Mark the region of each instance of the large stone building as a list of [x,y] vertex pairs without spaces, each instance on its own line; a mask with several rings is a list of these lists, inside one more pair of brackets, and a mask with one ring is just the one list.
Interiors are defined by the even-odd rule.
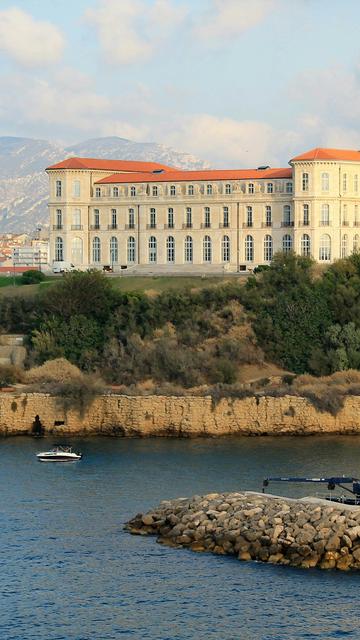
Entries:
[[150,162],[121,161],[71,158],[47,168],[50,179],[50,262],[63,260],[71,262],[78,268],[111,268],[115,271],[132,266],[163,270],[227,269],[231,271],[243,271],[270,262],[274,252],[294,250],[301,255],[311,255],[319,262],[329,262],[349,254],[360,247],[359,229],[360,225],[360,151],[317,148],[291,159],[289,168],[260,167],[254,170],[219,170],[185,171]]

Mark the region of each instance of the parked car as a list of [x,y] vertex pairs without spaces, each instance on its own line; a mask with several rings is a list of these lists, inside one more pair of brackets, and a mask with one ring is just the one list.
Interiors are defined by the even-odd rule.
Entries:
[[66,261],[54,261],[52,265],[52,272],[55,273],[63,273],[70,272],[75,270],[75,265],[70,262]]

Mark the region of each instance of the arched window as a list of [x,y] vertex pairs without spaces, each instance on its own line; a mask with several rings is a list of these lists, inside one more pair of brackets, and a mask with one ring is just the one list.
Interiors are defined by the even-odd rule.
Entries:
[[111,264],[117,263],[118,261],[118,239],[115,237],[111,237],[110,242],[110,260]]
[[170,263],[174,263],[175,261],[175,241],[173,236],[169,236],[166,241],[166,248],[167,262]]
[[158,188],[156,185],[152,187],[152,195],[154,196],[158,196]]
[[311,243],[310,236],[307,234],[303,234],[301,238],[301,241],[300,252],[302,256],[309,257],[311,254]]
[[170,188],[170,196],[176,196],[176,187],[175,185],[171,185]]
[[342,236],[341,247],[341,256],[342,258],[346,258],[348,253],[348,238],[347,234],[345,234]]
[[319,260],[322,261],[330,261],[331,259],[331,239],[329,235],[325,234],[320,237],[319,254]]
[[157,241],[155,237],[154,236],[150,236],[149,241],[149,262],[152,263],[156,263],[157,259]]
[[81,210],[79,209],[74,209],[72,216],[72,229],[77,230],[81,229]]
[[73,197],[80,197],[80,181],[78,180],[74,180],[73,183]]
[[283,236],[282,243],[282,249],[284,253],[287,253],[291,251],[292,249],[292,239],[291,235],[287,234]]
[[211,262],[212,258],[212,249],[211,240],[210,236],[205,236],[203,240],[203,261],[206,262]]
[[245,239],[245,261],[250,262],[254,261],[254,243],[253,238],[251,235],[247,235]]
[[188,188],[188,195],[192,196],[193,194],[194,196],[194,187],[193,185],[189,185]]
[[230,262],[230,240],[229,236],[225,235],[227,236],[223,236],[222,241],[222,248],[221,246],[222,252],[222,261],[225,262]]
[[92,258],[94,263],[99,263],[101,259],[101,245],[100,238],[98,237],[94,237],[92,243]]
[[135,197],[136,195],[136,188],[135,186],[131,186],[130,189],[130,195],[131,197]]
[[63,261],[64,259],[64,243],[62,238],[60,237],[56,237],[55,242],[55,261]]
[[212,195],[213,191],[213,188],[211,184],[208,184],[206,190],[207,195]]
[[113,197],[118,197],[119,195],[119,189],[116,185],[114,188],[113,186]]
[[76,237],[72,239],[71,244],[71,259],[74,264],[82,264],[83,260],[83,243],[81,238],[77,237]]
[[325,192],[329,191],[329,173],[322,173],[321,176],[321,185],[322,191],[326,191]]
[[321,209],[321,217],[320,222],[321,226],[325,226],[329,225],[329,205],[327,204],[322,204]]
[[302,176],[302,191],[308,191],[309,187],[309,174],[307,173],[303,173]]
[[132,263],[135,262],[135,252],[136,246],[134,237],[130,236],[127,241],[127,259],[128,263]]
[[225,187],[225,194],[231,194],[232,190],[231,189],[231,184],[226,184]]
[[357,233],[354,237],[353,242],[353,252],[355,253],[359,251],[359,236]]
[[193,241],[191,236],[186,236],[185,238],[184,251],[184,257],[185,263],[192,263],[193,261]]
[[264,261],[268,262],[272,260],[273,254],[273,245],[272,238],[270,235],[266,235],[264,239]]

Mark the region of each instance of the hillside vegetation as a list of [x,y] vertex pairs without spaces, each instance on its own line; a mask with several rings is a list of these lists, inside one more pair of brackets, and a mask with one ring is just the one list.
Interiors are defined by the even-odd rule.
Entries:
[[[337,371],[360,370],[360,256],[356,254],[337,262],[321,273],[316,270],[312,261],[292,254],[277,254],[269,268],[244,280],[234,279],[208,287],[196,288],[186,287],[147,294],[141,291],[123,291],[118,289],[111,279],[98,272],[75,272],[66,275],[50,287],[40,289],[35,295],[1,297],[0,305],[0,331],[26,333],[29,351],[28,366],[35,366],[56,358],[64,358],[86,373],[97,372],[107,384],[141,388],[171,385],[172,391],[197,387],[220,385],[224,392],[244,381],[243,370],[257,365],[260,372],[264,362],[272,363],[284,371],[315,376],[328,376]],[[285,382],[291,383],[291,375]]]

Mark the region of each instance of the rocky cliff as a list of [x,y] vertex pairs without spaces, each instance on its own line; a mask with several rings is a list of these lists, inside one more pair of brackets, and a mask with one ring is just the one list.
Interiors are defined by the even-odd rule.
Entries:
[[344,406],[336,416],[318,410],[305,398],[290,396],[280,398],[268,397],[254,397],[242,399],[226,398],[214,404],[210,397],[140,396],[106,395],[97,397],[85,411],[72,407],[68,400],[43,394],[28,394],[14,392],[0,394],[0,435],[10,435],[31,434],[34,417],[38,415],[45,434],[62,434],[67,436],[84,434],[95,435],[99,434],[118,436],[170,436],[181,437],[239,435],[303,435],[325,433],[341,434],[360,433],[360,397],[348,396],[345,400]]

